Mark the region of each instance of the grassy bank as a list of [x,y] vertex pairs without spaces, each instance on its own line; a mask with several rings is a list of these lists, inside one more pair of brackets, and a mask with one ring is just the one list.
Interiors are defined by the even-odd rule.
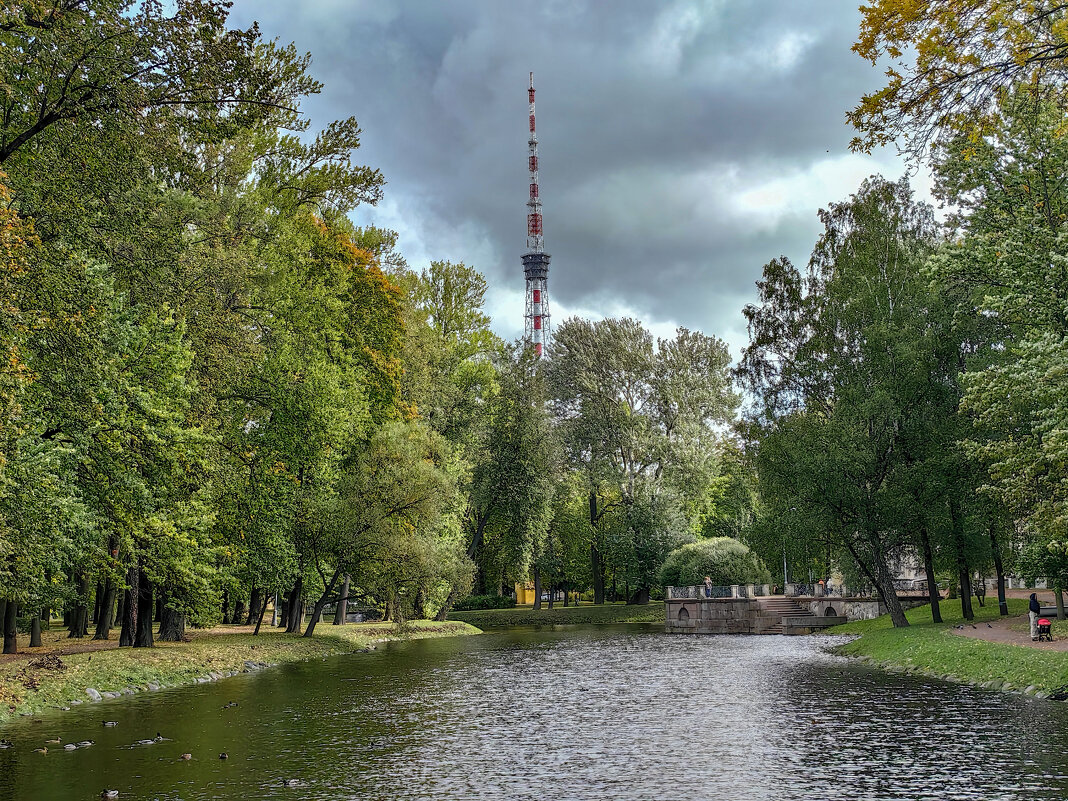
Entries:
[[506,609],[453,612],[448,619],[462,621],[480,628],[497,627],[573,624],[578,625],[618,623],[664,623],[665,611],[663,602],[655,602],[645,605],[605,604],[601,605],[557,606],[550,610],[546,606],[537,611],[528,606]]
[[28,714],[90,701],[89,688],[106,697],[189,684],[216,679],[277,664],[370,650],[378,643],[395,640],[475,634],[479,630],[462,622],[413,621],[407,631],[399,634],[390,624],[352,624],[341,627],[321,625],[312,638],[286,634],[270,628],[257,635],[219,631],[192,632],[189,643],[158,643],[154,649],[113,649],[58,656],[47,653],[0,663],[0,723],[23,714]]
[[[1068,657],[1062,652],[1052,652],[1024,646],[992,642],[955,635],[951,628],[956,625],[967,624],[962,618],[958,601],[946,601],[941,606],[944,623],[931,624],[929,605],[908,611],[909,628],[893,629],[888,615],[872,620],[853,622],[827,630],[834,634],[859,634],[859,638],[836,649],[843,654],[859,658],[881,667],[943,678],[958,682],[1009,690],[1024,690],[1043,697],[1068,685]],[[986,607],[975,607],[975,624],[981,627],[999,617],[996,600],[992,603],[988,600]],[[1027,600],[1009,599],[1009,611],[1012,616],[1026,615]]]

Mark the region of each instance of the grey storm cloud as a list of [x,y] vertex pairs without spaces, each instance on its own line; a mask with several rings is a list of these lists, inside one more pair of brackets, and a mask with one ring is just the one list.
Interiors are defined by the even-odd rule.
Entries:
[[844,113],[880,81],[877,71],[849,51],[860,21],[855,0],[677,0],[418,1],[238,0],[232,14],[238,24],[258,21],[265,35],[312,52],[312,71],[326,86],[306,107],[314,127],[354,114],[364,131],[357,160],[382,170],[388,183],[383,208],[357,210],[355,220],[391,226],[401,233],[401,249],[417,268],[424,257],[462,260],[484,272],[491,285],[490,305],[498,332],[510,338],[521,331],[522,274],[519,256],[525,250],[527,72],[535,72],[546,248],[553,256],[550,291],[556,309],[604,316],[624,310],[660,326],[681,324],[744,343],[741,307],[752,299],[762,264],[783,253],[804,262],[818,232],[817,209],[850,193],[866,173],[901,171],[895,160],[850,156]]

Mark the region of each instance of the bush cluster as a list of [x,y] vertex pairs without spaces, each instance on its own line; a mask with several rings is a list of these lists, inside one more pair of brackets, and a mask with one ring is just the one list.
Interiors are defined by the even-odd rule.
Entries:
[[714,586],[723,586],[737,584],[764,584],[772,582],[770,573],[761,559],[757,556],[743,543],[730,537],[717,537],[682,546],[669,554],[661,569],[660,575],[662,586],[690,586],[703,583],[705,575],[710,577]]

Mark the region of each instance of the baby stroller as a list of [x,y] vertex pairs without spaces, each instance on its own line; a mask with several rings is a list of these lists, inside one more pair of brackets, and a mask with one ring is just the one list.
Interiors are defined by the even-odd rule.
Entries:
[[1052,636],[1051,629],[1052,625],[1050,620],[1046,618],[1037,619],[1038,641],[1045,641],[1052,642]]

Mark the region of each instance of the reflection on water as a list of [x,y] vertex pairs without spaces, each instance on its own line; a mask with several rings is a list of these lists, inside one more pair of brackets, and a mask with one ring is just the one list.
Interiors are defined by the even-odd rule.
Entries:
[[[670,798],[785,801],[832,798],[889,799],[1059,800],[1068,797],[1068,708],[1060,704],[878,672],[826,654],[822,638],[670,636],[651,628],[631,626],[501,633],[394,645],[380,652],[274,669],[261,674],[80,708],[40,723],[21,722],[0,731],[16,747],[0,751],[0,799],[93,799],[106,787],[120,790],[120,799],[330,799],[635,799]],[[37,754],[32,749],[51,738],[96,741],[92,748]],[[160,731],[166,739],[153,745],[129,746]]]

